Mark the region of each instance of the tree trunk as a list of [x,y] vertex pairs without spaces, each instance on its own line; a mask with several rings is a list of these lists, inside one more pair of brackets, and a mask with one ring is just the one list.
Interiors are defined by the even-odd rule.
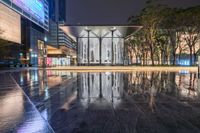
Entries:
[[145,52],[143,50],[143,66],[145,65],[145,61],[146,55],[145,57]]
[[193,65],[193,61],[192,57],[193,53],[192,47],[189,47],[190,51],[190,65]]
[[140,58],[138,58],[138,62],[141,66],[142,62],[142,55],[137,56]]
[[148,63],[148,53],[147,51],[145,57],[146,55],[146,66]]
[[194,61],[194,65],[196,61],[196,55],[195,44],[193,47],[193,51]]
[[136,66],[138,63],[138,55],[136,53]]
[[168,65],[170,65],[171,64],[170,59],[170,55],[168,53],[167,57],[167,61],[168,59],[167,64]]
[[133,63],[133,57],[132,52],[130,57],[131,59],[130,58],[131,61],[131,66]]
[[177,64],[176,63],[176,51],[173,50],[173,65]]
[[161,49],[160,58],[161,65],[163,65],[163,51]]
[[152,64],[154,67],[154,55],[152,51],[151,52],[151,58]]
[[158,65],[162,64],[161,63],[161,56],[159,52],[157,56],[158,60]]
[[182,50],[180,48],[179,55],[179,63],[181,59]]

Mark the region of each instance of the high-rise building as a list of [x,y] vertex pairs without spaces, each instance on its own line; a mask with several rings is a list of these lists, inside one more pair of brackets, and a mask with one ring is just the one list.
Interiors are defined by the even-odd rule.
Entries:
[[58,12],[59,16],[58,14],[59,17],[58,19],[59,21],[60,22],[67,22],[66,17],[66,0],[59,0],[58,5],[59,8],[58,9],[59,14]]
[[[46,34],[49,30],[49,8],[47,0],[0,0],[0,14],[4,14],[1,16],[5,16],[0,22],[0,27],[4,32],[2,36],[0,38],[9,42],[8,45],[5,46],[7,50],[12,52],[6,54],[2,59],[12,59],[13,62],[17,62],[18,63],[13,63],[13,65],[24,65],[22,66],[28,65],[41,66],[43,61],[44,61],[45,51],[44,53],[45,49]],[[15,53],[15,55],[11,55],[11,53]],[[10,39],[9,36],[14,36]],[[13,50],[14,46],[15,47],[17,48]],[[16,44],[17,42],[17,45],[13,45]],[[4,11],[7,10],[6,12]],[[17,26],[15,27],[12,26]]]
[[[12,63],[15,65],[17,64],[25,66],[25,65],[38,66],[42,66],[46,64],[50,66],[65,65],[71,65],[72,54],[70,53],[74,53],[76,48],[75,41],[63,31],[60,28],[60,24],[65,24],[66,20],[66,4],[65,0],[0,0],[0,13],[1,17],[0,26],[0,39],[5,41],[4,42],[10,45],[5,48],[10,50],[12,52],[7,52],[7,56],[5,53],[5,58],[11,58],[11,55],[14,60],[18,60],[17,63]],[[5,31],[2,34],[1,31]],[[16,45],[11,45],[11,43]]]
[[48,59],[47,57],[48,62],[47,64],[48,66],[63,65],[69,65],[73,63],[75,59],[72,58],[76,56],[74,56],[76,51],[76,44],[74,40],[66,33],[60,28],[61,25],[65,25],[67,21],[66,18],[66,1],[64,0],[48,0],[50,9],[49,10],[50,26],[49,31],[50,35],[48,38],[48,43],[51,47],[50,46],[48,50],[47,48],[48,54]]

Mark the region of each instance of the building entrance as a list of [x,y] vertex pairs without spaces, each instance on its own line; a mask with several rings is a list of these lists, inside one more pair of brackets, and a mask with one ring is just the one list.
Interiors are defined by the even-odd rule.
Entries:
[[116,27],[108,29],[107,27],[103,29],[91,29],[87,28],[83,30],[77,40],[78,42],[78,64],[81,65],[121,65],[123,64],[124,56],[124,38],[120,32],[120,31],[115,28]]

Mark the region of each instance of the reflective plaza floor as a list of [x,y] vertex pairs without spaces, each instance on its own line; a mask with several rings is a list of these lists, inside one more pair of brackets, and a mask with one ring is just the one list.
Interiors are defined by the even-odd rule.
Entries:
[[0,133],[55,133],[141,133],[200,133],[200,80],[195,72],[182,71],[174,72],[157,72],[139,71],[122,73],[122,72],[73,72],[58,70],[48,70],[26,69],[16,71],[0,73]]

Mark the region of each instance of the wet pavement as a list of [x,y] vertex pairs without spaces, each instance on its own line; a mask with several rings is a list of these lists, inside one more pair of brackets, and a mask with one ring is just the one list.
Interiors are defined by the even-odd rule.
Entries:
[[170,72],[131,72],[127,73],[109,72],[80,73],[54,70],[47,70],[27,69],[29,70],[14,71],[10,73],[0,73],[0,82],[0,133],[19,132],[26,133],[39,132],[43,133],[47,132],[66,133],[170,133],[200,133],[200,79],[198,79],[196,73],[189,73],[188,71]]
[[54,132],[51,127],[45,119],[41,116],[39,112],[32,103],[29,99],[23,92],[22,90],[16,83],[9,73],[3,73],[5,74],[0,74],[0,123],[0,133],[10,133],[14,132],[21,133],[38,132],[45,133],[52,133]]

